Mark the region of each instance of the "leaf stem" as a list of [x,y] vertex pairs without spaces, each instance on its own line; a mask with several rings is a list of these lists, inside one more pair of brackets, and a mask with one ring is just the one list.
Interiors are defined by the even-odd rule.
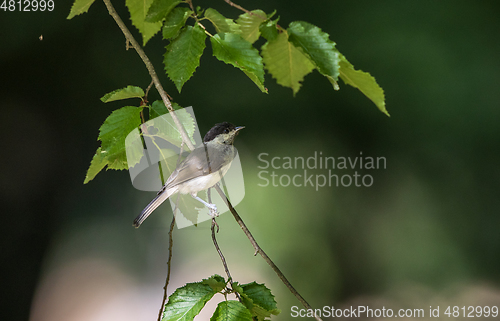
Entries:
[[176,126],[180,133],[183,140],[191,151],[194,149],[194,146],[190,140],[184,128],[179,120],[176,115],[167,94],[163,88],[161,84],[154,68],[151,62],[140,45],[135,39],[126,26],[112,5],[110,0],[103,0],[107,8],[109,13],[113,18],[123,33],[126,39],[132,46],[136,51],[144,63],[154,83],[156,88],[160,95],[165,105],[171,114],[173,120]]
[[[312,309],[312,308],[296,289],[295,289],[276,265],[263,250],[259,246],[249,230],[226,196],[219,186],[220,185],[216,184],[215,188],[230,210],[233,215],[235,219],[242,229],[244,233],[250,241],[255,250],[254,255],[260,254],[264,260],[268,263],[278,276],[285,285],[290,291],[303,305],[307,309]],[[315,315],[315,319],[318,321],[322,321],[322,319]]]

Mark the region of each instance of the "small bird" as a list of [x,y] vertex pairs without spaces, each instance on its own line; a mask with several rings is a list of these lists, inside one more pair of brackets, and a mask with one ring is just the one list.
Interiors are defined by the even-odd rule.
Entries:
[[182,194],[189,194],[209,208],[212,216],[218,216],[216,205],[208,203],[197,196],[198,192],[212,187],[219,182],[229,169],[238,151],[234,148],[233,143],[236,136],[243,127],[236,127],[232,124],[227,122],[223,122],[217,124],[209,130],[204,137],[202,145],[195,149],[177,166],[158,193],[158,195],[150,202],[133,222],[133,226],[138,228],[151,213],[167,199],[172,195],[178,192]]

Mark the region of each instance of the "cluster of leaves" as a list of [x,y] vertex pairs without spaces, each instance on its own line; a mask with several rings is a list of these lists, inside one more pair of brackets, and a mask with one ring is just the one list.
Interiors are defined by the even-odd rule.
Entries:
[[[263,92],[268,93],[264,83],[265,68],[279,84],[292,89],[294,95],[299,91],[305,76],[316,70],[330,82],[335,90],[339,89],[338,78],[342,79],[344,83],[357,88],[377,106],[379,110],[389,116],[385,106],[385,97],[382,89],[370,74],[356,69],[337,49],[327,33],[311,23],[300,21],[291,22],[286,29],[278,24],[279,18],[273,18],[275,13],[267,14],[261,10],[248,11],[233,19],[227,18],[213,8],[203,9],[194,7],[191,0],[125,0],[132,24],[141,32],[144,46],[159,31],[168,42],[164,56],[165,72],[175,85],[179,93],[197,69],[209,38],[213,55],[216,59],[239,69]],[[140,106],[125,106],[111,113],[100,128],[98,139],[102,142],[91,162],[84,183],[88,183],[104,168],[120,170],[129,168],[140,162],[143,153],[127,154],[127,144],[144,144],[144,137],[164,139],[179,147],[183,138],[173,124],[150,128],[145,123],[145,109],[147,118],[153,119],[169,112],[162,101],[157,101],[150,105],[146,102],[144,90],[134,86],[128,86],[105,95],[101,100],[107,102],[132,98],[141,98]],[[224,294],[226,300],[219,304],[212,317],[212,321],[233,320],[264,320],[279,313],[273,296],[268,288],[255,282],[247,284],[230,283],[230,290],[224,278],[215,275],[200,282],[190,283],[176,290],[169,298],[164,310],[163,321],[178,320],[193,320],[209,300],[217,293]],[[75,0],[68,18],[87,12],[95,0]],[[194,122],[190,115],[182,115],[179,109],[178,117],[191,139],[194,131]],[[238,293],[240,300],[227,300],[227,294]],[[264,44],[256,48],[261,38]],[[173,103],[174,109],[181,108]]]
[[[213,276],[200,282],[189,283],[184,286],[177,289],[169,298],[164,310],[162,321],[193,320],[200,312],[205,305],[215,294],[219,293],[224,295],[226,300],[220,302],[210,320],[213,321],[228,321],[233,320],[244,321],[265,320],[272,315],[276,315],[280,313],[273,296],[270,291],[265,285],[254,282],[240,285],[236,282],[231,284],[231,289],[228,289],[227,284],[223,277],[214,274]],[[227,300],[227,295],[235,290],[238,294],[242,301],[232,300]]]
[[[154,122],[155,118],[167,114],[168,110],[162,101],[155,101],[149,106],[144,100],[145,93],[142,88],[134,86],[127,86],[104,95],[100,100],[106,103],[113,101],[135,98],[141,99],[140,106],[126,106],[113,111],[107,118],[99,130],[98,140],[101,141],[101,145],[97,150],[92,160],[85,179],[85,184],[92,180],[99,172],[107,166],[107,169],[123,170],[138,164],[144,155],[142,137],[148,137],[152,139],[163,139],[176,146],[181,147],[182,137],[174,123],[163,117],[161,122]],[[173,107],[187,134],[194,144],[193,136],[195,129],[193,117],[174,102]],[[177,155],[175,151],[162,149],[158,151],[163,154],[162,163],[164,168],[170,167],[167,162],[168,156]],[[144,110],[151,121],[142,127],[140,132],[138,128],[144,120]]]
[[[206,37],[210,38],[213,55],[222,62],[230,64],[244,72],[257,86],[263,92],[267,92],[264,82],[264,66],[280,85],[291,88],[294,95],[299,91],[304,77],[315,69],[329,80],[335,89],[340,89],[337,82],[339,77],[346,83],[358,89],[371,100],[384,114],[389,115],[385,107],[385,99],[383,90],[369,73],[354,69],[353,65],[336,48],[334,42],[329,39],[329,35],[316,26],[304,21],[291,22],[286,30],[278,24],[279,17],[273,20],[274,13],[268,15],[260,9],[242,14],[235,20],[227,18],[214,9],[210,8],[203,10],[199,8],[194,9],[191,1],[171,0],[126,0],[132,22],[142,34],[144,46],[160,29],[164,39],[169,41],[164,57],[165,71],[180,93],[183,86],[191,77],[198,66],[206,45]],[[86,12],[94,0],[75,0],[68,18]],[[258,50],[253,44],[262,36],[266,43]],[[217,34],[212,35],[204,24],[208,20]]]

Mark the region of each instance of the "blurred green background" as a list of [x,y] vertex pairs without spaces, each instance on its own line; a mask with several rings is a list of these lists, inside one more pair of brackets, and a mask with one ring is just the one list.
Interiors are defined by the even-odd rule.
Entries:
[[[145,47],[168,93],[182,106],[193,106],[201,132],[205,132],[216,122],[227,121],[247,127],[235,141],[242,160],[246,194],[237,209],[261,246],[313,307],[363,305],[391,308],[425,308],[441,305],[441,315],[446,305],[500,305],[499,165],[500,121],[500,46],[498,40],[500,3],[496,1],[326,1],[239,1],[247,9],[277,10],[282,27],[295,20],[304,20],[323,28],[355,67],[371,73],[385,91],[389,119],[358,91],[341,83],[338,93],[317,71],[307,76],[297,96],[266,75],[267,95],[262,93],[242,72],[213,58],[209,44],[194,76],[179,95],[162,70],[163,43],[158,35]],[[2,258],[2,309],[8,320],[154,320],[161,301],[167,258],[167,232],[171,217],[169,206],[163,206],[136,231],[131,225],[134,218],[155,194],[133,189],[127,172],[104,171],[86,186],[82,183],[97,146],[98,129],[110,112],[124,103],[102,104],[99,99],[103,94],[130,84],[146,87],[151,80],[135,51],[126,51],[124,37],[99,0],[85,14],[66,21],[72,3],[56,1],[53,13],[0,12],[1,133]],[[310,157],[316,152],[333,157],[386,157],[387,168],[357,172],[374,176],[373,187],[362,187],[260,187],[258,154],[269,153],[269,157]],[[217,220],[221,228],[218,238],[234,279],[242,283],[256,281],[270,286],[283,313],[275,320],[290,320],[290,307],[300,305],[261,258],[253,256],[253,249],[232,217],[226,213]],[[210,238],[209,224],[174,231],[174,259],[170,290],[224,271]],[[212,7],[233,18],[241,13],[221,1],[194,2],[197,6]],[[113,1],[125,21],[129,22],[123,2]],[[304,171],[277,169],[276,174],[296,175]],[[352,170],[340,170],[338,174],[352,174]],[[203,312],[216,308],[212,303]],[[160,98],[153,91],[150,99]]]

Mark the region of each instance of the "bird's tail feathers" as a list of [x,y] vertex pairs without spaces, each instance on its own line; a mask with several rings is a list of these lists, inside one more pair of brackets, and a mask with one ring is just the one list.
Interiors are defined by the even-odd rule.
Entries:
[[135,219],[133,223],[133,226],[137,228],[141,225],[148,216],[157,208],[167,199],[175,192],[170,189],[165,189],[154,198],[143,210]]

